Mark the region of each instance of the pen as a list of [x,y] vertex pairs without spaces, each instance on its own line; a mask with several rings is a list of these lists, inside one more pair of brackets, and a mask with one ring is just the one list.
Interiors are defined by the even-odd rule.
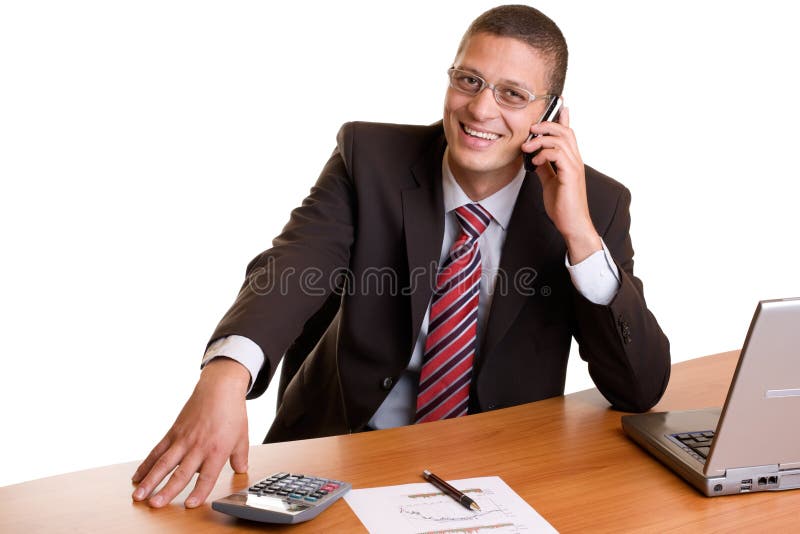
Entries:
[[424,478],[436,487],[444,492],[465,507],[475,511],[480,511],[480,507],[469,497],[462,492],[458,490],[439,477],[427,470],[424,470],[422,474]]

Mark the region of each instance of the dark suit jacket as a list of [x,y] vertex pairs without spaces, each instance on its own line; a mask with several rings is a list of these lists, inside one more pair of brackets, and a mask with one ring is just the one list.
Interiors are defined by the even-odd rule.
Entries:
[[[408,363],[431,296],[444,230],[441,166],[446,144],[441,123],[425,126],[349,123],[339,131],[336,148],[313,189],[272,245],[249,264],[243,288],[210,340],[234,334],[249,337],[262,348],[267,361],[256,379],[249,398],[262,394],[284,354],[277,415],[265,441],[282,441],[362,431]],[[576,338],[596,386],[616,409],[644,412],[657,402],[666,388],[670,368],[669,343],[646,306],[640,281],[633,274],[633,251],[629,234],[629,191],[615,181],[586,166],[587,193],[592,220],[618,265],[622,284],[609,306],[594,305],[574,288],[564,264],[565,242],[545,213],[539,177],[529,173],[522,186],[508,228],[501,259],[501,273],[476,360],[470,394],[471,413],[526,403],[563,394],[571,336]]]

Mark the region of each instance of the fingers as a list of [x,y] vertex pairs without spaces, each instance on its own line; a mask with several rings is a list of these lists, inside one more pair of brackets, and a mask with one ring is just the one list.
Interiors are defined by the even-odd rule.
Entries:
[[576,167],[582,164],[581,160],[574,142],[567,138],[554,136],[542,136],[530,142],[528,145],[533,151],[541,149],[536,156],[532,160],[535,165],[541,165],[548,161],[553,163],[560,169],[565,169],[568,167]]
[[180,449],[176,446],[172,446],[163,454],[158,457],[150,469],[146,474],[133,494],[133,499],[137,501],[141,501],[147,498],[153,491],[173,469],[181,463],[184,457],[184,451]]
[[[184,489],[189,483],[194,475],[200,468],[203,462],[202,455],[199,451],[192,451],[182,459],[163,488],[148,501],[150,505],[157,508],[162,506],[172,501],[178,493]],[[161,479],[165,478],[162,475]]]
[[[225,456],[215,456],[207,458],[200,469],[196,483],[194,488],[184,503],[187,508],[193,508],[198,506],[204,502],[211,492],[224,465],[225,461]],[[188,480],[173,494],[164,495],[170,500],[188,483]],[[159,493],[165,493],[166,487]]]
[[[564,124],[552,122],[541,122],[531,126],[530,132],[538,136],[533,140],[548,136],[557,137],[561,137],[575,141],[575,135],[573,130]],[[568,113],[566,116],[568,121]]]
[[146,458],[137,468],[132,478],[132,482],[139,483],[147,473],[149,473],[156,461],[170,446],[170,440],[165,436],[153,449]]
[[246,473],[248,468],[249,440],[246,432],[241,440],[238,441],[230,457],[230,467],[237,473]]

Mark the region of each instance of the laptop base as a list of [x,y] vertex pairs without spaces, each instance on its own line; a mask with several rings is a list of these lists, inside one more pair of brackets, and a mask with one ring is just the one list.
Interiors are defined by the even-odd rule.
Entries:
[[800,469],[779,470],[778,465],[768,465],[728,469],[724,476],[707,477],[704,472],[704,463],[682,446],[671,436],[681,433],[689,433],[716,428],[721,410],[717,408],[703,410],[649,413],[622,416],[622,425],[625,432],[631,439],[669,468],[676,472],[705,496],[712,497],[716,496],[800,488]]

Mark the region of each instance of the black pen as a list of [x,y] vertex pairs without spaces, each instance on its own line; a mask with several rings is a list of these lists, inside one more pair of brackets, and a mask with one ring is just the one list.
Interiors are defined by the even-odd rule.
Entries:
[[449,484],[445,481],[434,474],[427,470],[424,470],[422,474],[424,478],[436,487],[441,490],[468,509],[476,511],[480,511],[480,507],[469,497]]

